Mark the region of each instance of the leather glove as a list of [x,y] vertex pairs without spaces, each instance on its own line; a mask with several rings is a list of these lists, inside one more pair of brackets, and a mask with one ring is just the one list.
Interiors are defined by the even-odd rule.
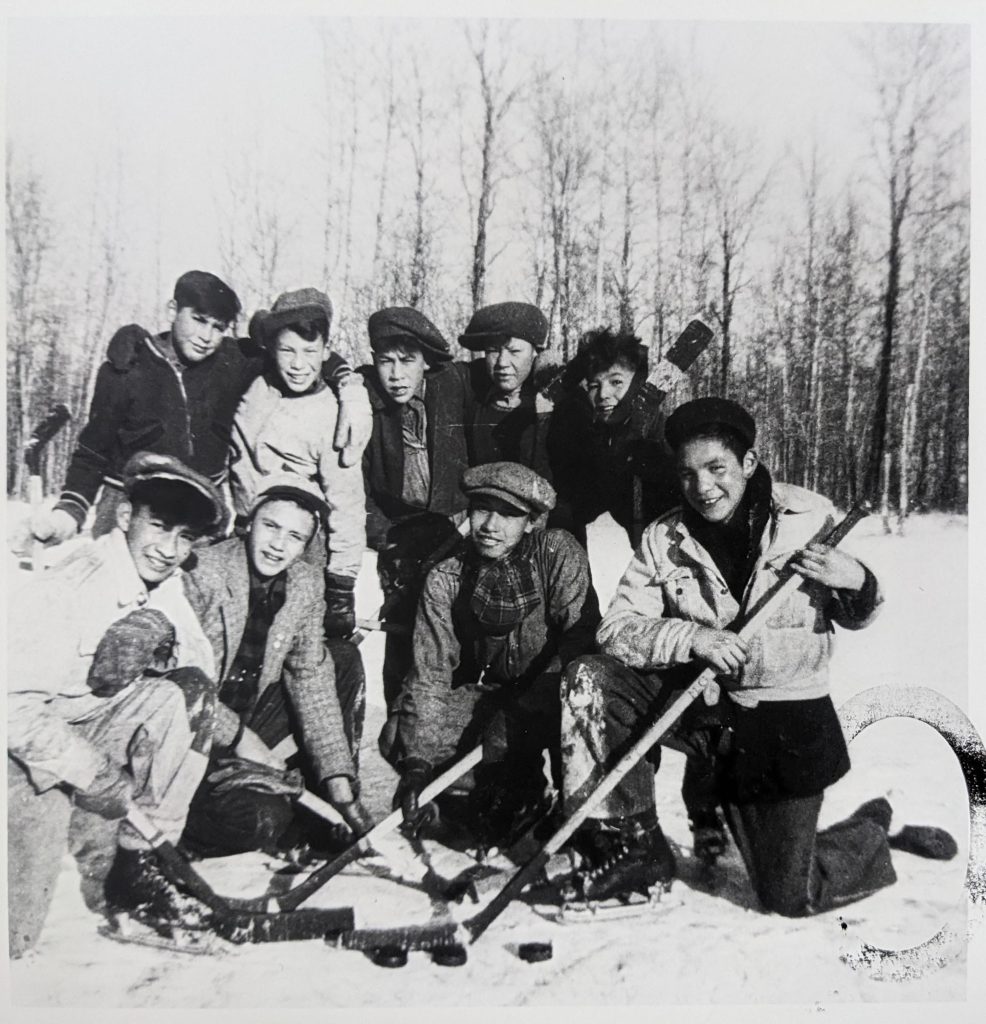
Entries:
[[230,758],[217,761],[217,767],[208,774],[208,781],[216,795],[243,788],[274,795],[281,795],[293,798],[299,796],[303,789],[300,773],[295,770],[282,770],[263,764],[238,758]]
[[342,816],[347,825],[356,837],[360,838],[372,829],[376,823],[358,796],[358,784],[354,784],[347,776],[334,776],[323,781],[322,788],[326,799]]
[[408,758],[403,761],[401,778],[394,796],[393,807],[402,811],[403,819],[402,832],[411,837],[416,837],[422,829],[438,820],[438,810],[434,803],[419,804],[421,792],[430,780],[433,773],[432,765],[420,758]]
[[348,637],[355,631],[355,579],[326,572],[325,577],[325,593],[326,611],[324,623],[326,637]]
[[77,807],[96,814],[111,821],[126,817],[132,804],[134,780],[127,772],[108,765],[93,781],[87,789],[74,791],[74,802]]

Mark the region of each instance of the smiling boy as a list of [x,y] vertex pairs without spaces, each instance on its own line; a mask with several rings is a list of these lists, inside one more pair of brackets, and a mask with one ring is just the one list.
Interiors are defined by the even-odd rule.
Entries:
[[[815,914],[859,899],[896,880],[888,849],[899,839],[887,836],[892,812],[886,799],[870,800],[847,819],[817,833],[823,791],[849,771],[849,757],[839,720],[829,695],[828,666],[833,644],[832,625],[858,630],[872,621],[882,600],[874,574],[848,553],[813,540],[834,522],[834,508],[825,498],[796,486],[774,482],[754,451],[756,424],[744,408],[727,399],[705,398],[682,404],[667,421],[665,434],[674,454],[685,504],[649,525],[596,634],[602,653],[573,663],[562,687],[564,732],[574,740],[567,750],[565,786],[566,800],[631,743],[690,680],[686,666],[713,667],[726,694],[718,704],[720,725],[712,740],[718,751],[718,789],[730,828],[763,909],[788,916]],[[584,832],[591,868],[576,881],[581,894],[589,900],[623,895],[661,883],[668,887],[676,871],[675,859],[657,823],[653,775],[658,747],[651,762],[639,761],[619,783]],[[806,581],[746,642],[728,626],[770,592],[787,566]],[[911,852],[947,857],[956,844],[945,832],[912,829]],[[668,745],[694,739],[676,729]],[[603,707],[602,719],[593,719],[589,709]]]
[[[561,671],[573,657],[589,649],[598,614],[594,593],[589,589],[587,555],[569,533],[540,526],[555,502],[554,491],[546,481],[524,465],[500,462],[470,468],[462,475],[462,489],[469,502],[470,535],[461,549],[428,572],[415,621],[413,665],[398,703],[397,740],[388,757],[402,775],[394,803],[402,808],[407,829],[417,831],[434,819],[434,807],[419,807],[420,791],[434,775],[483,740],[485,761],[477,772],[476,789],[464,810],[464,823],[489,845],[508,841],[517,823],[544,802],[543,754],[546,749],[557,766],[559,735],[558,685]],[[453,798],[442,802],[446,813],[456,805]]]

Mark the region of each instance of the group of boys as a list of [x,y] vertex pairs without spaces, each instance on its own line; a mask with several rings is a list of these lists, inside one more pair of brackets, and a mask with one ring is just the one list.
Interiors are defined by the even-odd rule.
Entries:
[[[718,398],[685,403],[666,422],[645,404],[646,350],[635,337],[602,331],[587,335],[569,377],[580,382],[554,407],[538,392],[538,355],[546,348],[548,324],[536,306],[508,301],[476,311],[458,341],[483,357],[460,363],[437,327],[417,309],[391,306],[368,318],[373,363],[354,372],[330,350],[331,300],[314,288],[287,292],[252,318],[247,339],[225,336],[241,311],[233,290],[211,274],[194,271],[180,277],[170,304],[171,330],[154,337],[132,325],[112,338],[59,502],[31,522],[37,539],[64,542],[91,519],[93,538],[30,582],[11,602],[8,741],[10,940],[15,955],[37,942],[67,835],[79,861],[88,905],[116,919],[127,914],[163,927],[188,919],[187,903],[159,874],[148,837],[130,819],[133,808],[193,858],[261,849],[296,858],[326,856],[340,840],[339,831],[296,810],[295,799],[306,786],[334,806],[354,837],[373,827],[358,782],[366,682],[353,635],[356,579],[366,543],[377,550],[387,632],[383,682],[388,715],[378,746],[400,777],[394,798],[410,834],[466,831],[477,845],[503,845],[547,809],[552,787],[570,807],[675,692],[689,663],[714,666],[730,699],[682,721],[673,739],[690,754],[684,792],[698,847],[713,857],[725,846],[720,805],[764,907],[788,914],[816,913],[893,882],[890,844],[946,856],[951,837],[912,830],[888,838],[890,805],[880,799],[815,837],[822,791],[849,768],[845,745],[826,687],[831,625],[865,626],[881,601],[874,575],[850,555],[810,542],[834,510],[818,495],[772,482],[754,453],[755,425],[742,407]],[[586,867],[573,883],[590,900],[671,883],[676,860],[653,811],[656,755],[629,775],[577,838]],[[586,524],[605,510],[632,535],[642,514],[651,521],[606,615],[601,618],[585,550]],[[727,628],[775,579],[786,562],[807,581],[792,602],[748,645]],[[436,804],[420,800],[427,782],[481,741],[483,763]]]

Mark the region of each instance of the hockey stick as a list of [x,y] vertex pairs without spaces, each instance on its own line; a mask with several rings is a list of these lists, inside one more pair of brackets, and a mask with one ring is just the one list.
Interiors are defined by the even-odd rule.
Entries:
[[[289,892],[272,898],[270,903],[285,911],[293,911],[348,865],[373,848],[374,843],[393,831],[404,820],[400,810],[391,813],[345,851],[315,871]],[[459,778],[478,764],[482,758],[482,746],[477,747],[428,784],[421,793],[420,802],[424,804],[433,799]],[[315,813],[322,813],[324,802],[306,793],[301,802]]]
[[[448,922],[375,931],[366,945],[408,944],[406,948],[427,949],[431,940],[438,947],[458,941],[458,935],[474,943],[526,887],[537,879],[550,860],[626,775],[678,720],[685,711],[716,678],[716,670],[709,668],[703,671],[644,733],[535,855],[515,873],[483,909],[463,923]],[[757,633],[768,618],[805,582],[804,578],[793,572],[761,598],[737,633],[744,641]],[[856,504],[842,521],[813,540],[831,547],[836,547],[869,512],[865,507]],[[339,934],[330,941],[348,948],[364,948],[362,932]]]
[[260,913],[239,909],[234,902],[218,895],[202,877],[139,808],[132,805],[125,819],[150,845],[164,874],[175,886],[199,900],[213,911],[212,925],[217,934],[234,943],[281,941],[321,938],[354,928],[353,908],[310,909],[289,914]]
[[[45,418],[36,426],[24,447],[23,456],[29,472],[28,495],[32,518],[39,512],[43,503],[43,486],[40,463],[44,450],[51,440],[72,417],[66,405],[58,402],[51,410]],[[33,538],[31,549],[31,570],[36,571],[44,567],[44,542]]]
[[[655,367],[634,399],[634,404],[643,414],[640,429],[643,437],[647,437],[653,430],[656,424],[656,414],[669,392],[684,376],[685,372],[712,341],[715,332],[699,319],[692,319]],[[635,549],[639,546],[645,525],[643,506],[643,479],[635,473],[633,479],[633,521],[631,535],[631,546]]]

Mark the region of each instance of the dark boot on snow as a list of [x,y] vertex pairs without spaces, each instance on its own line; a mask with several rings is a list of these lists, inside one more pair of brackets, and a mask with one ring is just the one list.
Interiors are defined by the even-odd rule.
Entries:
[[180,890],[160,869],[156,856],[152,850],[131,850],[120,847],[106,880],[105,887],[107,914],[111,922],[123,914],[163,935],[171,935],[177,930],[199,931],[209,929],[212,921],[212,911],[197,899]]
[[689,824],[693,838],[693,852],[696,858],[709,868],[713,867],[725,850],[728,842],[724,825],[715,808],[690,815]]

